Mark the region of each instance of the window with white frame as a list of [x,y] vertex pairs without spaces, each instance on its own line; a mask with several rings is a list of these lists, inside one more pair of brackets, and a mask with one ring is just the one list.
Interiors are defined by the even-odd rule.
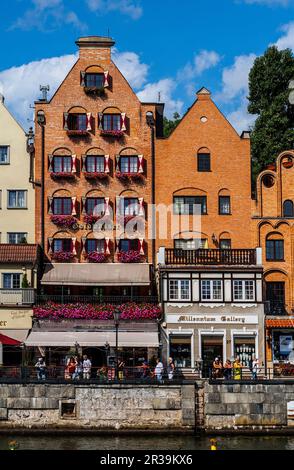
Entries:
[[190,300],[191,294],[190,280],[184,280],[172,279],[170,280],[169,281],[169,300]]
[[2,285],[4,289],[19,289],[21,285],[21,274],[17,273],[3,273],[2,276]]
[[195,239],[175,239],[174,241],[174,245],[175,249],[192,250],[198,249],[202,249],[206,248],[207,244],[207,239],[199,239],[193,238]]
[[28,234],[24,232],[8,232],[7,235],[7,243],[12,244],[27,243],[27,236]]
[[9,164],[9,146],[2,146],[1,144],[0,149],[0,164]]
[[255,300],[255,284],[254,280],[234,280],[233,283],[233,287],[234,301],[250,301]]
[[201,283],[201,300],[207,300],[211,301],[218,300],[222,300],[223,298],[222,280],[210,280],[206,279],[208,280],[202,280]]
[[8,209],[23,209],[27,208],[27,191],[25,190],[8,190]]

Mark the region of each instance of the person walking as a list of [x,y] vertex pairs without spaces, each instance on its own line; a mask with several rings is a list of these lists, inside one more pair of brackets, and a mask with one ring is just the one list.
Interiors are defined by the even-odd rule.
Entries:
[[164,367],[160,359],[158,357],[156,360],[156,366],[154,372],[154,374],[159,383],[163,383],[163,373]]
[[89,380],[91,376],[91,371],[92,365],[91,360],[86,356],[88,355],[84,355],[83,358],[83,379]]
[[43,357],[40,357],[35,365],[35,367],[37,372],[37,376],[38,380],[45,380],[46,378],[46,365],[45,361]]
[[173,379],[175,370],[175,365],[173,360],[171,356],[170,358],[169,356],[167,369],[168,375],[168,379],[171,380]]

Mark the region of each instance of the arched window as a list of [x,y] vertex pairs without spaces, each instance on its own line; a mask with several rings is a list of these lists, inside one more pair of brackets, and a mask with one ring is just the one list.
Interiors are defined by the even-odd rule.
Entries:
[[197,155],[197,171],[202,172],[207,172],[211,171],[210,151],[206,148],[202,148],[198,150]]
[[286,217],[294,217],[294,209],[293,202],[290,200],[285,200],[283,204],[283,216]]

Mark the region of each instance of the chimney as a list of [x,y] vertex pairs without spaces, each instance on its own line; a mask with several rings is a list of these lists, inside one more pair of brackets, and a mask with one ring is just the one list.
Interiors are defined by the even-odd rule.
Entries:
[[99,36],[89,36],[87,37],[82,37],[77,40],[76,43],[79,48],[79,58],[89,61],[89,60],[97,62],[102,65],[106,65],[110,63],[111,59],[111,47],[116,43],[112,38]]

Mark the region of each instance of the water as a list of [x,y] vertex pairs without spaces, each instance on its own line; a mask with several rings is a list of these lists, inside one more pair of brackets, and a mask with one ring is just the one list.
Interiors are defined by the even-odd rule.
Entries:
[[[18,448],[22,450],[127,450],[210,450],[210,437],[206,436],[201,437],[190,435],[164,435],[160,434],[156,435],[109,435],[105,436],[82,435],[66,436],[62,435],[58,436],[43,435],[37,436],[24,436],[11,434],[10,436],[0,435],[0,450],[4,450],[8,449],[8,442],[12,440],[16,440],[18,444]],[[294,436],[216,436],[218,450],[294,450]]]

